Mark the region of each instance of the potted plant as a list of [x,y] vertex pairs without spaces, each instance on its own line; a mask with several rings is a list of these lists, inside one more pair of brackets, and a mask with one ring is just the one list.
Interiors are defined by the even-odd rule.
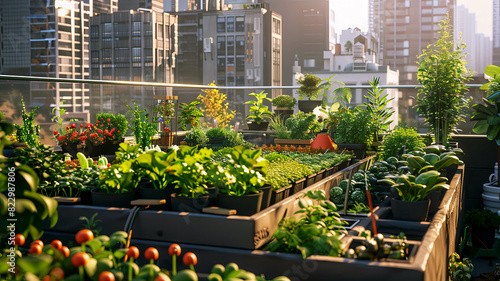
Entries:
[[403,126],[399,126],[396,128],[383,138],[380,159],[385,160],[391,157],[400,157],[404,154],[415,150],[419,148],[423,148],[425,145],[422,140],[422,139],[418,134],[415,128]]
[[495,232],[500,226],[500,216],[490,210],[486,209],[482,210],[477,209],[473,209],[466,212],[465,217],[466,221],[471,227],[471,232],[473,247],[482,248],[492,249],[494,244],[495,236]]
[[273,141],[277,144],[295,144],[310,145],[312,139],[314,139],[316,133],[320,131],[322,127],[322,123],[318,122],[315,114],[311,112],[309,113],[305,113],[301,111],[293,115],[285,121],[286,129],[290,132],[289,135],[291,139],[276,139]]
[[196,100],[189,103],[190,104],[185,103],[181,103],[179,106],[180,112],[178,126],[183,130],[187,130],[187,129],[190,124],[192,128],[198,127],[200,124],[200,118],[205,116],[204,115],[201,110],[197,108],[197,105],[201,104],[201,101]]
[[322,100],[316,100],[319,96],[319,91],[320,91],[319,87],[322,79],[313,74],[308,73],[304,75],[301,74],[297,76],[297,82],[300,86],[298,91],[299,95],[299,99],[298,104],[299,110],[306,112],[311,112],[316,107],[322,104]]
[[469,100],[465,96],[468,91],[466,84],[470,79],[470,75],[466,67],[465,53],[464,51],[465,45],[462,41],[455,46],[452,26],[449,22],[449,17],[439,22],[440,29],[439,31],[440,37],[434,45],[429,45],[425,51],[419,56],[417,79],[422,86],[418,91],[417,100],[417,112],[425,118],[425,122],[429,124],[429,130],[434,133],[434,141],[438,144],[447,145],[449,136],[456,128],[458,123],[465,121],[464,116],[468,107]]
[[274,111],[274,113],[280,117],[284,121],[290,117],[293,113],[293,109],[295,106],[297,102],[295,98],[289,95],[281,95],[272,99],[272,105],[276,107]]
[[134,109],[130,105],[126,105],[133,114],[134,118],[133,127],[135,138],[136,144],[139,144],[140,148],[144,150],[152,144],[152,140],[153,136],[157,133],[157,125],[154,123],[149,123],[149,115],[146,109],[140,110],[138,105],[134,101]]
[[16,124],[14,125],[16,129],[16,134],[18,142],[26,144],[31,147],[39,145],[39,139],[38,141],[39,136],[40,126],[34,124],[35,112],[39,107],[35,106],[31,111],[27,113],[26,110],[23,98],[21,98],[22,113],[23,127]]
[[80,124],[80,129],[78,129],[76,124],[72,123],[71,125],[66,127],[65,130],[61,129],[62,133],[56,130],[53,132],[58,144],[61,146],[63,152],[70,154],[72,158],[76,158],[76,154],[79,152],[83,152],[83,147],[82,143],[85,141],[85,137],[82,132],[83,124]]
[[102,170],[99,176],[99,183],[98,188],[91,190],[92,204],[96,206],[119,207],[129,208],[131,206],[129,202],[136,198],[137,192],[136,193],[137,187],[144,173],[137,163],[137,159],[131,159],[118,163],[113,164],[108,168]]
[[159,138],[155,137],[153,140],[153,144],[158,145],[164,148],[171,146],[173,143],[173,136],[171,120],[176,115],[177,96],[168,96],[163,99],[156,100],[156,104],[153,109],[154,116],[153,121],[157,123],[157,130],[159,133]]
[[398,191],[399,199],[393,198],[391,200],[391,204],[393,215],[395,219],[414,220],[419,221],[426,220],[429,212],[430,200],[427,199],[430,193],[443,189],[448,189],[449,185],[445,182],[449,180],[445,177],[441,177],[439,172],[434,170],[421,173],[417,176],[411,175],[400,175],[378,181],[378,182],[389,184]]
[[209,140],[207,136],[207,130],[200,126],[195,126],[190,129],[190,130],[186,132],[186,135],[184,141],[190,146],[194,146],[198,145],[200,147],[204,147],[208,145]]
[[172,151],[173,162],[171,168],[174,174],[175,193],[171,195],[172,210],[177,211],[201,212],[202,209],[209,206],[209,199],[207,187],[208,171],[212,170],[212,150],[207,148],[200,148],[181,145],[177,147],[173,147]]
[[394,110],[389,104],[394,98],[389,99],[387,94],[383,94],[384,90],[379,88],[379,83],[380,77],[375,78],[374,76],[372,81],[368,81],[372,87],[368,90],[368,94],[364,97],[368,99],[368,102],[364,102],[365,108],[372,114],[374,122],[374,141],[378,146],[381,140],[379,134],[388,132],[389,127],[393,120],[389,120],[394,113]]
[[102,133],[109,132],[104,135],[103,143],[101,147],[101,151],[109,155],[114,155],[118,148],[120,143],[124,142],[124,136],[128,128],[128,122],[125,116],[121,114],[103,113],[97,113],[96,116],[96,127],[104,132]]
[[262,91],[259,93],[251,93],[248,95],[253,96],[257,99],[255,100],[251,100],[244,103],[247,104],[251,104],[248,115],[245,119],[252,120],[251,122],[246,122],[250,130],[261,130],[266,131],[269,123],[269,122],[265,120],[271,117],[272,113],[268,110],[268,106],[264,105],[264,100],[272,101],[267,97],[267,93]]
[[339,149],[344,149],[353,150],[358,159],[364,158],[365,153],[367,146],[370,146],[373,140],[375,128],[373,115],[365,108],[361,107],[357,107],[352,109],[349,108],[340,110],[335,113],[335,126],[333,132],[332,140],[333,138],[337,144]]
[[[478,103],[471,106],[475,111],[470,120],[476,122],[472,130],[477,134],[486,134],[486,137],[490,140],[494,140],[498,147],[498,155],[497,163],[500,163],[500,87],[500,67],[494,65],[490,65],[485,68],[485,74],[491,77],[489,82],[482,85],[481,89],[486,90],[486,98],[483,98],[483,104]],[[490,183],[483,184],[484,189],[492,190],[494,193],[498,193],[498,184]],[[497,170],[494,172],[498,175],[499,169],[497,164]]]
[[144,172],[146,176],[143,180],[147,183],[139,186],[140,198],[145,199],[166,199],[166,204],[156,208],[171,209],[171,205],[170,200],[171,194],[175,192],[175,171],[172,166],[173,166],[175,159],[175,151],[171,150],[167,152],[151,150],[141,154],[137,157],[137,164]]
[[255,150],[247,149],[242,146],[233,147],[228,157],[228,161],[224,164],[214,168],[210,174],[210,182],[219,190],[218,203],[221,208],[236,209],[238,215],[253,215],[261,210],[263,192],[259,188],[263,187],[266,182],[265,178],[267,174],[268,161],[261,157],[261,149]]

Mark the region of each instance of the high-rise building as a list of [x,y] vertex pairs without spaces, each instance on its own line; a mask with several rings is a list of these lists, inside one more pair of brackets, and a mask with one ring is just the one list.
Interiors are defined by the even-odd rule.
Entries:
[[[413,85],[418,84],[417,75],[418,65],[417,63],[418,57],[429,44],[434,44],[439,36],[438,31],[440,30],[439,22],[447,17],[448,12],[450,19],[450,23],[453,24],[454,16],[453,8],[456,0],[370,0],[369,8],[370,24],[369,30],[373,32],[378,32],[376,36],[380,38],[380,52],[381,54],[379,62],[382,65],[389,65],[391,69],[398,70],[400,75],[399,83],[402,85]],[[416,95],[416,90],[405,90],[405,94],[399,98],[400,116],[401,120],[406,122],[412,126],[416,126],[416,109],[414,108],[415,102],[411,97]]]
[[[28,18],[31,32],[30,37],[31,59],[30,76],[85,79],[89,78],[89,51],[88,23],[90,16],[90,5],[80,1],[68,0],[62,1],[30,0],[30,14]],[[80,84],[53,83],[31,82],[31,98],[32,104],[39,105],[50,113],[50,108],[59,105],[65,108],[67,112],[83,112],[82,118],[88,118],[89,102],[88,88]]]
[[500,0],[493,0],[493,32],[493,62],[491,62],[495,65],[500,65]]
[[[213,82],[220,86],[253,86],[257,89],[263,85],[281,85],[282,81],[281,67],[282,61],[282,31],[281,16],[275,12],[270,10],[269,6],[261,3],[233,5],[231,9],[223,10],[219,9],[220,5],[208,1],[208,10],[183,11],[178,12],[179,30],[179,53],[177,59],[178,65],[176,69],[176,82],[190,84],[209,84]],[[244,101],[248,100],[248,94],[252,91],[223,90],[230,101],[230,106],[238,112],[245,112]],[[189,101],[194,99],[200,94],[200,90],[176,89],[180,98]],[[280,90],[268,91],[269,95],[280,95]]]
[[[335,31],[334,24],[335,20],[332,0],[267,0],[270,4],[270,8],[282,16],[282,38],[283,78],[282,80],[284,85],[292,85],[293,79],[293,74],[292,69],[297,57],[303,73],[323,70],[323,51],[334,50],[335,44]],[[242,2],[241,0],[226,0],[226,4]],[[292,90],[288,90],[287,94],[291,94]],[[253,2],[249,0],[246,2]]]
[[[120,11],[110,14],[102,14],[92,17],[90,22],[91,54],[91,78],[98,80],[113,80],[173,83],[173,70],[175,66],[176,30],[177,18],[169,13],[157,13],[150,10],[141,10],[136,12]],[[98,112],[119,112],[124,114],[127,110],[126,106],[134,102],[144,105],[153,105],[153,95],[163,96],[172,94],[171,88],[92,85],[92,110]]]
[[164,11],[164,1],[162,0],[119,0],[119,9],[120,11],[125,10],[136,10],[140,8],[149,9],[150,9],[154,12],[159,13],[163,13]]
[[103,13],[110,13],[114,12],[118,10],[118,0],[94,0],[90,1],[92,4],[92,13],[93,15]]
[[455,42],[459,43],[461,39],[466,46],[465,51],[466,54],[467,68],[475,75],[483,76],[484,70],[486,66],[491,64],[492,60],[492,43],[490,38],[481,33],[477,33],[476,16],[474,13],[470,13],[468,9],[463,5],[455,6],[455,20],[453,25],[454,31]]

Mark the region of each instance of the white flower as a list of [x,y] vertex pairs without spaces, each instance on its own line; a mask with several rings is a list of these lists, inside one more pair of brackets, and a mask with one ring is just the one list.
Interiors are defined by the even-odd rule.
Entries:
[[[314,108],[313,112],[316,116],[317,120],[321,122],[322,121],[328,118],[328,114],[324,113],[326,112],[321,111],[322,107],[321,106],[317,106],[319,107]],[[325,110],[328,112],[328,106]]]
[[303,80],[304,76],[304,74],[296,72],[298,73],[295,74],[295,78],[297,81],[302,80]]
[[171,147],[174,151],[178,151],[179,150],[179,146],[175,145],[172,145]]

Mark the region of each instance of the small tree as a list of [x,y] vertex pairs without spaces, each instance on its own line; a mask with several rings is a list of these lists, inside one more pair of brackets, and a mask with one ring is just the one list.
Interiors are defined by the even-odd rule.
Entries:
[[434,45],[429,45],[419,57],[420,61],[417,76],[419,83],[423,86],[418,90],[417,103],[417,110],[419,114],[425,118],[425,122],[428,123],[430,132],[434,132],[435,142],[438,144],[446,144],[450,133],[456,130],[458,122],[463,122],[468,104],[471,101],[464,96],[468,91],[466,84],[469,80],[470,75],[466,67],[465,55],[464,48],[467,46],[461,41],[455,46],[453,39],[453,27],[449,24],[449,16],[440,22],[440,37]]
[[351,41],[347,41],[344,46],[348,53],[349,54],[351,53],[353,46],[352,42]]
[[[228,108],[228,103],[223,103],[227,100],[226,94],[220,93],[218,89],[207,89],[202,91],[207,94],[204,97],[201,93],[198,97],[198,101],[199,100],[203,103],[203,107],[201,110],[204,112],[205,116],[217,120],[218,127],[226,127],[235,115],[235,111],[230,111]],[[215,83],[212,83],[208,86],[215,86]],[[206,122],[202,125],[209,126]]]

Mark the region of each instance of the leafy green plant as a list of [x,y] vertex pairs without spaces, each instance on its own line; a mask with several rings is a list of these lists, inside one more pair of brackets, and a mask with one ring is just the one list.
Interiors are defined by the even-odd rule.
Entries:
[[401,126],[396,128],[387,135],[384,138],[382,142],[382,152],[379,159],[386,159],[390,157],[399,157],[403,154],[413,151],[419,148],[423,148],[425,145],[422,140],[422,139],[418,134],[415,128]]
[[190,104],[185,103],[181,103],[179,106],[180,112],[178,125],[182,130],[186,130],[187,129],[187,125],[191,125],[194,128],[199,126],[201,117],[205,117],[204,116],[203,112],[199,109],[196,107],[202,102],[200,101],[196,100],[189,103]]
[[276,190],[287,186],[293,182],[305,177],[313,173],[311,169],[307,166],[300,163],[292,159],[288,159],[276,159],[269,164],[267,178],[266,176],[267,183],[273,187]]
[[490,230],[494,230],[500,228],[500,216],[497,215],[497,213],[487,209],[482,210],[478,209],[473,209],[466,212],[465,217],[466,222],[473,228],[475,229]]
[[95,236],[99,236],[99,234],[102,230],[102,226],[99,225],[104,221],[96,218],[98,215],[98,213],[96,212],[89,218],[82,216],[79,217],[79,220],[83,222],[83,226],[82,229],[90,229],[94,235]]
[[135,137],[136,143],[139,144],[140,148],[144,150],[151,145],[152,141],[152,137],[157,133],[157,124],[153,123],[149,123],[149,115],[146,109],[140,110],[138,105],[134,101],[134,110],[129,104],[127,106],[134,116],[133,128]]
[[271,100],[271,99],[267,97],[267,92],[266,94],[263,90],[259,93],[251,93],[248,95],[253,96],[257,99],[255,100],[251,100],[244,103],[247,104],[251,104],[249,111],[249,115],[245,119],[250,119],[254,121],[255,123],[260,124],[266,119],[271,117],[272,113],[268,110],[268,106],[263,105],[264,100],[272,101]]
[[346,251],[345,255],[347,258],[351,258],[367,260],[375,260],[375,261],[388,258],[391,259],[404,259],[407,257],[407,253],[409,245],[408,244],[404,233],[400,233],[392,243],[386,239],[385,239],[383,234],[379,233],[372,238],[370,233],[362,242],[362,245],[356,246],[355,249],[350,248]]
[[381,183],[392,185],[392,187],[396,189],[402,201],[420,201],[425,200],[430,193],[434,191],[438,191],[442,189],[448,189],[449,185],[445,183],[449,180],[445,177],[441,177],[439,172],[434,170],[421,173],[417,176],[411,175],[399,175],[384,179],[379,181]]
[[469,281],[471,278],[471,274],[474,267],[471,260],[465,257],[462,262],[459,255],[455,251],[449,258],[448,266],[449,280],[452,281]]
[[225,138],[228,130],[226,128],[222,127],[217,127],[219,128],[214,128],[207,130],[206,135],[209,139],[212,138]]
[[174,176],[175,171],[172,166],[173,166],[175,159],[175,155],[174,150],[167,152],[151,150],[139,155],[137,158],[137,162],[138,166],[142,169],[149,178],[155,189],[165,189],[169,184],[173,184],[174,180],[177,180]]
[[[335,204],[326,200],[324,191],[319,190],[314,192],[310,191],[305,194],[303,198],[298,199],[300,209],[295,213],[298,217],[292,217],[284,219],[280,222],[278,228],[273,234],[273,239],[265,249],[275,252],[281,252],[301,254],[303,259],[313,255],[340,256],[342,253],[341,246],[340,235],[344,229]],[[318,200],[317,204],[313,203],[313,200]]]
[[296,139],[310,139],[314,138],[314,133],[319,132],[322,128],[321,124],[316,120],[316,116],[313,112],[309,113],[299,112],[289,117],[285,122],[286,126],[290,131],[290,136]]
[[18,141],[22,143],[26,143],[28,146],[33,147],[39,145],[39,139],[38,141],[39,136],[40,126],[34,124],[35,112],[39,107],[35,106],[30,112],[26,112],[25,104],[23,99],[21,98],[23,126],[15,125],[16,130],[17,128],[17,133],[16,133]]
[[[34,241],[42,236],[44,229],[43,220],[50,220],[50,227],[54,227],[58,219],[57,203],[54,199],[44,196],[37,192],[38,189],[39,179],[36,173],[29,166],[14,162],[13,159],[8,159],[3,156],[3,147],[11,142],[6,138],[13,133],[14,127],[11,123],[3,121],[4,117],[0,111],[0,227],[5,230],[0,233],[0,241],[2,245],[7,245],[7,239],[9,231],[12,227],[8,227],[8,219],[16,219],[15,229],[10,231],[26,236],[30,234]],[[12,210],[12,200],[15,199],[15,210]],[[2,264],[6,264],[3,260]]]
[[203,148],[199,149],[196,147],[192,147],[182,145],[173,149],[172,156],[174,160],[171,168],[173,169],[175,177],[174,181],[177,195],[182,197],[195,198],[207,194],[206,187],[207,187],[208,173],[212,168],[213,164],[211,163],[213,153],[211,149]]
[[430,131],[434,133],[435,142],[438,144],[447,144],[450,133],[455,130],[459,122],[465,122],[464,116],[468,107],[469,100],[465,96],[468,91],[466,84],[470,79],[470,75],[466,67],[465,52],[464,53],[465,44],[461,42],[455,45],[453,38],[453,28],[449,21],[449,17],[439,22],[440,30],[438,31],[440,37],[434,45],[429,45],[419,57],[419,67],[417,75],[417,79],[422,86],[418,91],[417,102],[417,110],[419,114],[425,118],[425,122],[429,124]]
[[221,193],[233,196],[241,196],[251,194],[259,193],[258,188],[264,186],[269,164],[267,160],[261,157],[262,152],[260,149],[254,150],[245,148],[241,146],[235,146],[230,152],[226,165],[220,166],[215,166],[210,173],[210,181],[214,186],[218,188]]
[[318,97],[319,91],[319,86],[322,80],[322,79],[313,74],[307,73],[309,74],[302,75],[298,77],[297,81],[300,86],[299,90],[299,98],[302,99],[308,98],[308,100],[315,99]]
[[402,157],[405,161],[403,162],[409,169],[411,173],[416,176],[424,172],[430,171],[432,170],[436,171],[440,171],[452,165],[463,165],[463,161],[460,160],[453,151],[448,152],[439,154],[429,152],[429,153],[418,151],[413,151],[408,154],[403,154]]
[[334,128],[334,140],[339,143],[354,143],[370,145],[373,141],[374,134],[375,130],[374,119],[371,113],[366,109],[359,107],[352,109],[343,109],[335,113],[336,124]]
[[285,123],[281,117],[277,115],[275,115],[271,117],[270,124],[271,129],[274,130],[276,135],[272,135],[279,139],[289,139],[290,137],[290,132],[286,126]]
[[356,200],[352,208],[348,209],[349,214],[350,213],[357,214],[362,214],[367,213],[370,211],[369,207],[364,204],[357,201]]
[[192,129],[186,132],[186,135],[184,140],[190,145],[197,145],[201,147],[207,146],[208,142],[208,138],[206,134],[207,130],[200,126],[193,126]]
[[272,99],[272,105],[278,108],[284,108],[291,109],[295,106],[297,102],[295,98],[289,95],[281,95]]
[[140,180],[144,174],[144,170],[140,169],[136,159],[130,159],[124,161],[120,163],[116,163],[112,164],[109,168],[102,170],[99,176],[99,189],[104,191],[107,193],[121,193],[125,192],[134,191],[138,185]]
[[373,77],[373,81],[368,81],[373,88],[368,89],[368,94],[364,97],[368,99],[368,102],[364,102],[366,109],[372,114],[374,121],[374,137],[375,141],[379,141],[379,134],[387,132],[389,130],[389,126],[392,122],[392,120],[389,120],[394,113],[394,109],[393,109],[387,105],[395,98],[388,99],[388,94],[383,94],[384,90],[378,87],[379,85],[380,77]]

